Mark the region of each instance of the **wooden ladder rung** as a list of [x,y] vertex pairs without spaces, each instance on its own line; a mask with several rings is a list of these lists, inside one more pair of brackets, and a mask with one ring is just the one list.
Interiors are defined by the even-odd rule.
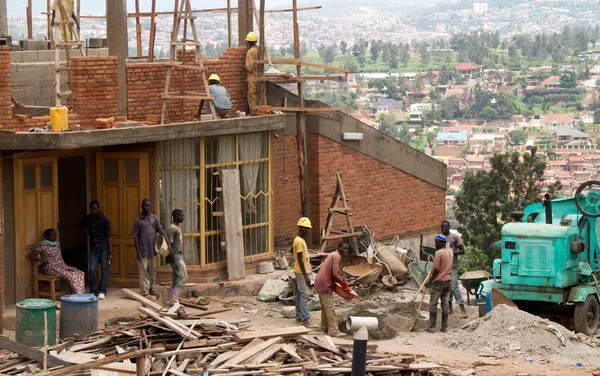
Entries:
[[72,94],[73,93],[69,90],[70,91],[59,92],[56,94],[60,97],[63,97],[68,96]]
[[189,20],[193,20],[197,18],[198,17],[192,16],[178,16],[178,19],[183,20],[181,19],[185,20],[185,19]]
[[171,41],[170,43],[171,45],[180,46],[200,46],[200,43],[198,42],[187,42],[175,41]]
[[349,213],[347,214],[351,215],[349,212],[352,210],[349,208],[330,208],[329,211],[333,213],[339,213],[344,214]]
[[362,231],[360,232],[356,232],[352,234],[348,233],[332,235],[322,236],[321,239],[324,240],[331,240],[340,239],[348,237],[360,236],[363,235]]
[[83,42],[81,41],[77,41],[75,42],[55,42],[55,46],[70,46],[75,45],[82,46],[83,44]]
[[163,94],[162,97],[165,100],[171,99],[192,100],[213,100],[212,96],[200,95],[175,95],[169,94],[167,95]]

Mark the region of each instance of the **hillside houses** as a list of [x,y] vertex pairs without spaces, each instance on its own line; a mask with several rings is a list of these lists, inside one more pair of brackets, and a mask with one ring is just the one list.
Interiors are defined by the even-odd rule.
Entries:
[[576,129],[569,127],[565,126],[558,129],[551,133],[551,139],[553,144],[578,145],[583,145],[591,143],[591,139],[589,135]]
[[551,76],[546,79],[540,83],[540,86],[545,89],[559,88],[560,86],[560,77],[558,76]]
[[560,128],[567,127],[574,127],[574,118],[567,114],[549,114],[544,117],[541,121],[541,125],[542,129],[555,131]]

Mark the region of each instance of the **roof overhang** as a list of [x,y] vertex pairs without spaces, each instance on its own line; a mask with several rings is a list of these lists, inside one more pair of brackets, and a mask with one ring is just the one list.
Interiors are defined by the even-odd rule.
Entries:
[[214,136],[275,130],[285,128],[286,124],[286,115],[270,115],[266,116],[249,117],[178,123],[166,125],[142,126],[137,127],[59,132],[12,132],[6,131],[0,132],[0,150],[59,150],[142,143],[186,138]]

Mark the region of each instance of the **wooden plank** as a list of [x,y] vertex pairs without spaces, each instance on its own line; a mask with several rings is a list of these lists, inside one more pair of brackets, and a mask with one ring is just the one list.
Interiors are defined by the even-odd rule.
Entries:
[[218,350],[218,348],[215,346],[211,347],[201,347],[189,349],[182,349],[164,352],[155,354],[154,357],[157,359],[162,359],[169,358],[173,356],[179,356],[179,358],[196,358],[202,354],[207,353]]
[[338,111],[342,111],[349,110],[356,107],[350,106],[344,106],[342,107],[271,107],[272,111],[295,112],[303,113],[318,113]]
[[150,21],[149,47],[148,54],[148,62],[153,62],[154,52],[155,37],[156,27],[155,17],[156,15],[156,0],[152,0],[151,6]]
[[297,336],[309,333],[309,329],[303,326],[293,326],[295,327],[279,328],[270,329],[255,331],[248,331],[236,333],[233,334],[234,339],[238,342],[247,342],[252,340],[256,338],[270,338],[279,336],[284,337],[290,337]]
[[239,351],[233,351],[231,350],[220,354],[209,364],[208,368],[215,368],[221,365],[229,359],[236,355]]
[[69,351],[74,352],[80,351],[92,348],[99,347],[100,347],[105,344],[110,343],[113,337],[114,336],[106,336],[98,340],[84,344],[78,344],[74,345],[69,348]]
[[133,351],[104,358],[95,360],[96,361],[61,368],[46,374],[46,376],[64,376],[78,374],[76,373],[94,368],[99,368],[104,365],[120,361],[126,359],[142,357],[146,355],[162,352],[164,351],[164,347],[155,347],[157,348],[152,348]]
[[158,304],[155,302],[142,296],[127,288],[125,288],[121,289],[121,291],[131,298],[141,303],[145,306],[151,308],[156,311],[160,311],[163,307]]
[[[44,361],[44,353],[41,351],[27,346],[11,340],[8,338],[0,335],[0,348],[8,351],[16,353],[29,359],[34,360],[42,365]],[[67,362],[49,354],[47,359],[49,367],[65,366],[69,366],[71,364]]]
[[351,360],[351,356],[346,353],[343,353],[336,348],[329,346],[329,345],[318,340],[309,335],[304,335],[300,336],[306,341],[325,350],[329,351],[337,355],[344,357]]
[[136,372],[136,365],[132,363],[115,362],[106,365],[100,366],[100,369],[119,372],[131,373],[135,374]]
[[240,181],[239,170],[235,169],[221,170],[221,176],[223,188],[224,223],[225,225],[225,238],[227,254],[227,261],[228,279],[233,280],[240,279],[245,277],[245,261],[244,257],[245,253],[244,248],[240,193]]
[[237,365],[254,356],[266,349],[272,345],[282,340],[282,337],[276,337],[268,340],[263,343],[259,344],[248,349],[245,349],[241,351],[235,356],[225,362],[225,364],[218,368],[228,368],[229,366],[233,366]]
[[252,364],[254,365],[261,364],[268,360],[280,351],[283,345],[281,344],[274,344],[259,353],[253,358],[251,360],[248,364]]
[[195,340],[199,338],[187,332],[181,327],[162,317],[158,314],[147,308],[143,307],[138,307],[139,311],[150,317],[171,329],[183,338],[190,340]]
[[288,354],[289,355],[296,360],[300,361],[304,361],[303,360],[296,352],[294,347],[288,344],[283,344],[281,348],[281,350]]
[[[301,59],[273,59],[270,61],[274,64],[289,65],[298,65],[324,69],[329,70],[341,72],[348,74],[351,72],[346,68],[342,68],[323,64],[308,62]],[[267,63],[267,60],[257,60],[256,63],[261,64]]]

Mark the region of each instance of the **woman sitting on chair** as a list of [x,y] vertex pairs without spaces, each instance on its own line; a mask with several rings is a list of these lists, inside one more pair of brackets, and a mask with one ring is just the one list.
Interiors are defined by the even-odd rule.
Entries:
[[72,292],[76,294],[81,294],[85,292],[85,281],[84,272],[72,267],[66,265],[62,257],[60,243],[56,241],[57,237],[57,232],[53,229],[48,229],[44,231],[44,239],[40,244],[27,255],[34,261],[40,262],[43,267],[44,273],[49,276],[57,276],[67,280],[70,285]]

